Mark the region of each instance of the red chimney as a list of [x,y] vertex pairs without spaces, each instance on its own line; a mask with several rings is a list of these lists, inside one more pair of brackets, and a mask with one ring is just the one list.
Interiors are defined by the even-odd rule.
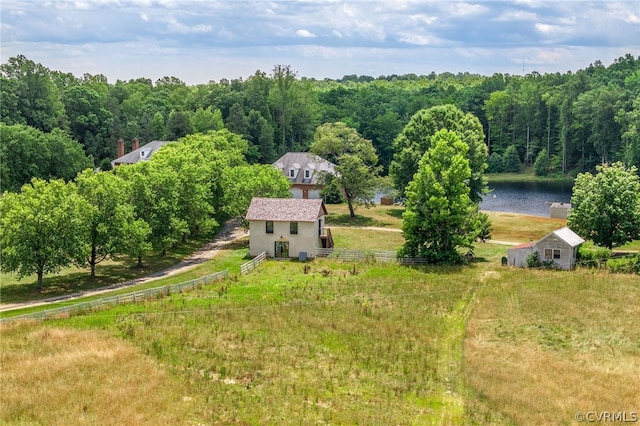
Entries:
[[125,153],[124,144],[124,140],[120,138],[117,142],[117,158],[123,157]]
[[137,150],[139,147],[139,140],[136,138],[135,137],[132,141],[132,151]]

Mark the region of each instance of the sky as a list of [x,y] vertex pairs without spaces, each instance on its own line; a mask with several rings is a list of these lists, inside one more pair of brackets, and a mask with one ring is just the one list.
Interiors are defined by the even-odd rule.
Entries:
[[369,76],[466,72],[485,75],[497,73],[520,75],[532,72],[547,73],[577,71],[598,60],[607,65],[625,54],[640,56],[640,0],[614,1],[549,1],[527,0],[501,1],[443,1],[409,0],[377,1],[291,0],[284,1],[150,0],[0,0],[1,39],[0,58],[3,64],[11,57],[21,55],[52,70],[69,72],[79,77],[86,73],[105,75],[110,83],[142,77],[156,80],[165,76],[176,77],[190,85],[225,79],[247,78],[259,70],[270,74],[276,64],[289,65],[300,77],[337,79],[352,74]]

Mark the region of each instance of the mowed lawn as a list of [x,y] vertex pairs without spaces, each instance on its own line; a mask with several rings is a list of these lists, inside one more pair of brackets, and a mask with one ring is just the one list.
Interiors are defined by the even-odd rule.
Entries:
[[[571,272],[516,270],[499,265],[508,246],[480,242],[475,249],[476,261],[465,267],[407,267],[375,263],[343,263],[322,258],[305,264],[295,261],[268,261],[252,273],[191,292],[42,323],[2,324],[0,344],[0,423],[7,424],[391,424],[573,424],[576,412],[603,411],[636,411],[640,405],[638,386],[640,366],[640,328],[635,324],[640,315],[640,278],[584,269]],[[355,248],[366,241],[376,248],[394,250],[402,245],[397,207],[357,210],[362,216],[375,211],[355,225],[392,229],[375,231],[358,229],[343,217],[333,232],[337,243]],[[561,224],[541,218],[533,225],[528,217],[517,215],[495,222],[493,239],[518,242],[539,238]],[[240,259],[247,246],[239,245],[221,256]]]

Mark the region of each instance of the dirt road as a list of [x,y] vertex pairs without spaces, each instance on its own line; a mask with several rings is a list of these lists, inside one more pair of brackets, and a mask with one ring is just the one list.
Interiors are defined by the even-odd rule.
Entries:
[[38,301],[9,304],[0,304],[0,311],[9,311],[22,308],[36,306],[40,306],[52,303],[111,292],[111,291],[149,282],[184,272],[214,257],[220,249],[231,242],[248,235],[242,227],[236,222],[227,222],[222,229],[211,242],[179,263],[167,269],[142,277],[132,280],[97,289],[84,291],[72,294],[37,300]]

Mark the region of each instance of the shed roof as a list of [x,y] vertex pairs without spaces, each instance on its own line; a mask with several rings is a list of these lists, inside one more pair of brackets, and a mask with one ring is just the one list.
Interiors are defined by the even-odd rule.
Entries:
[[246,216],[246,220],[251,221],[260,220],[281,221],[314,222],[320,217],[327,214],[323,201],[320,199],[299,199],[267,198],[253,197]]
[[566,243],[572,247],[576,247],[585,242],[585,240],[583,239],[569,228],[564,226],[563,228],[556,230],[552,232],[556,237],[562,240]]

